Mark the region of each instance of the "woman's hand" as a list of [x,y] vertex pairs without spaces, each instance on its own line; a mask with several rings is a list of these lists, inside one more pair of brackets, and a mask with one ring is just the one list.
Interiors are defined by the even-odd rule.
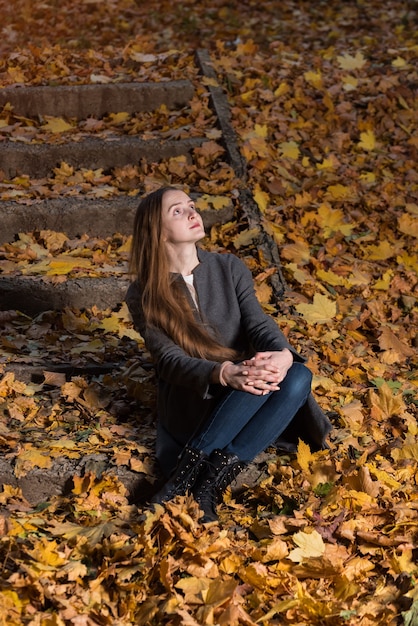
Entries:
[[260,389],[265,389],[267,384],[268,390],[276,390],[280,388],[279,386],[286,376],[288,371],[293,363],[293,356],[290,350],[286,349],[279,351],[274,351],[258,352],[250,359],[243,362],[243,364],[247,369],[247,385]]
[[293,362],[293,356],[289,349],[285,349],[281,351],[259,352],[253,358],[238,364],[228,363],[224,364],[222,368],[222,380],[218,381],[235,389],[245,391],[257,395],[262,395],[280,389],[280,384],[286,375]]

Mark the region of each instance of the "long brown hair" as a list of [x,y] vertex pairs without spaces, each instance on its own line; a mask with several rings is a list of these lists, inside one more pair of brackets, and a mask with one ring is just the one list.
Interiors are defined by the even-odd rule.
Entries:
[[160,188],[144,197],[140,202],[134,220],[133,237],[130,260],[130,272],[137,279],[142,293],[142,305],[146,324],[160,329],[164,332],[189,355],[221,362],[227,359],[235,360],[239,356],[236,351],[224,346],[211,335],[202,323],[196,320],[181,283],[170,274],[169,261],[165,244],[161,236],[162,228],[162,200],[165,193],[177,188],[168,186]]

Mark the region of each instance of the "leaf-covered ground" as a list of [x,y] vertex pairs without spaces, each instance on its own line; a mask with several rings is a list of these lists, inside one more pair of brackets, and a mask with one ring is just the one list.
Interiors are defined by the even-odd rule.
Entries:
[[[193,499],[181,499],[152,511],[132,504],[117,472],[123,467],[154,480],[152,418],[155,400],[153,372],[144,366],[144,349],[123,305],[111,310],[47,312],[33,319],[14,311],[1,312],[0,351],[2,365],[71,362],[76,365],[123,363],[123,368],[93,377],[47,373],[43,382],[30,383],[5,370],[0,381],[0,438],[3,460],[13,464],[18,479],[34,468],[48,469],[57,458],[77,459],[90,454],[106,455],[107,470],[76,477],[68,494],[32,506],[15,487],[5,485],[0,495],[1,617],[4,624],[37,626],[159,624],[411,626],[418,624],[417,566],[418,512],[417,346],[418,128],[418,10],[415,2],[280,2],[202,3],[65,0],[2,3],[0,86],[72,84],[190,78],[197,92],[191,107],[175,115],[162,109],[143,117],[122,115],[99,120],[22,119],[7,107],[0,113],[0,141],[59,142],[91,135],[162,133],[174,138],[193,134],[210,139],[209,148],[197,149],[192,163],[177,159],[105,172],[72,169],[64,162],[48,179],[1,179],[0,198],[31,204],[42,198],[84,194],[93,197],[141,193],[163,182],[182,184],[194,191],[236,197],[239,184],[227,164],[192,52],[198,47],[209,48],[219,80],[228,96],[240,148],[248,163],[248,185],[262,213],[264,226],[277,241],[288,289],[283,302],[272,302],[268,266],[252,244],[253,236],[237,206],[237,220],[212,229],[204,244],[210,248],[235,250],[253,270],[259,299],[310,363],[316,397],[335,422],[329,450],[314,454],[303,444],[295,457],[278,456],[270,449],[257,485],[227,499],[220,509],[220,524],[203,527]],[[0,248],[0,271],[5,275],[40,275],[54,283],[76,277],[124,274],[130,240],[117,233],[107,240],[45,231],[23,234]]]

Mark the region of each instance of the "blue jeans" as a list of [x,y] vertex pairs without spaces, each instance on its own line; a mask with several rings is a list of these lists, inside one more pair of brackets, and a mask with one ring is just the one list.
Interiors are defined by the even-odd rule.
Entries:
[[289,370],[285,378],[280,384],[280,389],[260,396],[246,392],[234,390],[228,391],[199,432],[195,435],[189,443],[191,447],[201,450],[209,454],[215,449],[220,449],[227,453],[234,454],[242,461],[250,462],[276,440],[290,423],[300,408],[306,402],[311,390],[312,373],[302,364],[296,361]]

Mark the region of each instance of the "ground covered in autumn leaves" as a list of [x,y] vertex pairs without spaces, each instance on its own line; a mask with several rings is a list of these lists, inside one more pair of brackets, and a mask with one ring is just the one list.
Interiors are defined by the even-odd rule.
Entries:
[[[110,138],[116,135],[206,137],[211,147],[195,149],[193,163],[180,158],[105,171],[78,170],[63,163],[49,177],[36,179],[25,175],[0,181],[0,200],[24,203],[29,209],[41,199],[77,195],[104,198],[142,193],[168,181],[200,194],[217,194],[234,199],[237,219],[211,229],[203,245],[212,250],[233,250],[252,268],[259,300],[306,358],[313,372],[316,398],[335,423],[328,450],[313,454],[303,443],[294,458],[268,451],[257,484],[228,497],[220,509],[220,524],[203,527],[193,499],[180,499],[154,511],[133,505],[123,479],[123,469],[152,482],[156,475],[153,459],[154,380],[140,337],[133,331],[126,308],[50,311],[33,318],[16,311],[0,312],[0,441],[3,461],[13,465],[15,478],[26,477],[34,468],[48,470],[57,459],[96,458],[62,495],[34,504],[10,481],[0,494],[1,621],[9,625],[52,626],[201,625],[412,626],[418,624],[417,559],[418,521],[417,337],[418,139],[418,9],[415,2],[251,2],[232,3],[168,2],[20,0],[1,4],[0,86],[85,84],[189,78],[195,87],[195,99],[179,114],[161,109],[145,116],[117,114],[103,119],[23,118],[6,105],[0,113],[0,141],[60,143],[93,135]],[[22,234],[0,247],[0,274],[38,276],[55,284],[79,276],[124,276],[130,238],[117,232],[109,239],[45,231]],[[257,202],[265,228],[277,242],[288,288],[282,301],[274,301],[269,281],[272,269],[258,252],[238,201],[240,184],[225,158],[205,83],[200,76],[192,53],[198,46],[209,49],[219,81],[227,94],[241,152],[248,164],[247,186]],[[81,369],[76,377],[49,371],[40,380],[28,381],[6,367],[45,364],[71,363]],[[83,375],[82,367],[102,367],[100,375]]]

